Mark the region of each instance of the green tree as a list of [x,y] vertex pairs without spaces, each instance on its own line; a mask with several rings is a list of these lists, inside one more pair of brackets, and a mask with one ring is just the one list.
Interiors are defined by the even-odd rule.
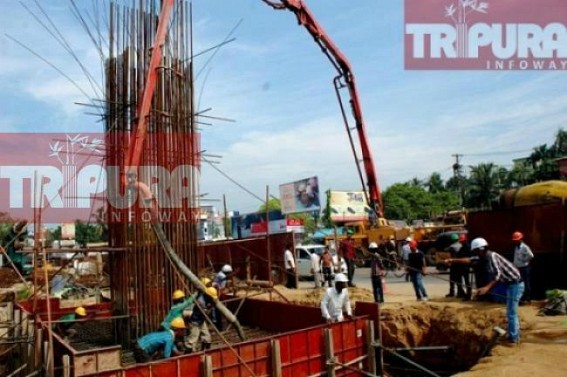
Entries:
[[491,206],[491,202],[498,196],[498,175],[497,166],[492,163],[482,163],[475,166],[470,166],[470,175],[469,179],[470,189],[467,202],[467,207],[478,208],[488,208]]
[[75,220],[75,240],[78,244],[83,245],[90,242],[98,242],[102,241],[101,233],[101,229],[97,225],[89,224],[79,220]]
[[[270,198],[267,203],[267,205],[268,211],[279,210],[281,210],[281,202],[279,199],[275,198]],[[258,213],[259,212],[266,212],[266,202],[259,207]]]
[[425,185],[430,193],[434,194],[437,193],[445,191],[444,183],[442,179],[440,174],[436,172],[434,172],[428,179],[425,183]]

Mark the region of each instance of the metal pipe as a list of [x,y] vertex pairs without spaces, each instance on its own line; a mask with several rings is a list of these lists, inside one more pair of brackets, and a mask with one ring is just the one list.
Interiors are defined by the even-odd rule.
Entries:
[[449,351],[454,349],[454,345],[449,345],[447,346],[427,346],[413,347],[409,347],[391,348],[391,350],[399,352],[400,351]]

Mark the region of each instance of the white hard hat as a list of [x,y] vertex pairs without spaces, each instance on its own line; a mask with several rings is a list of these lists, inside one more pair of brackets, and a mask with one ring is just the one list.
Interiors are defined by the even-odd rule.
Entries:
[[487,241],[483,238],[475,238],[471,243],[471,251],[477,249],[488,246],[488,245]]
[[375,249],[373,248],[378,248],[378,246],[376,242],[372,242],[369,244],[369,248]]
[[225,273],[229,273],[233,271],[232,267],[230,265],[226,264],[222,267],[221,271]]
[[407,242],[409,242],[413,239],[411,237],[407,237],[405,240]]
[[348,282],[348,279],[346,275],[342,273],[339,273],[335,275],[335,277],[334,281],[337,282]]

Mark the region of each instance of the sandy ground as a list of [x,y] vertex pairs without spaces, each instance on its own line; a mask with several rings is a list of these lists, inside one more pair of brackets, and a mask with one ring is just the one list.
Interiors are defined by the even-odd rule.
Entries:
[[[471,365],[477,361],[475,355],[481,355],[494,337],[493,326],[499,326],[506,330],[505,305],[471,301],[465,302],[445,297],[447,285],[442,278],[430,280],[426,285],[430,299],[428,303],[416,302],[412,287],[402,279],[392,279],[387,284],[382,324],[384,344],[391,347],[423,345],[439,345],[456,344],[456,357]],[[493,349],[467,372],[458,373],[458,376],[493,376],[502,377],[567,376],[567,317],[545,317],[536,315],[543,302],[535,302],[531,305],[520,307],[522,343],[514,348],[497,342]],[[292,291],[280,285],[275,288],[290,301],[308,305],[318,305],[323,293],[323,289],[313,289],[313,282],[300,282],[299,289]],[[349,288],[351,301],[373,301],[369,281],[358,279],[356,288]],[[281,300],[277,295],[273,295],[274,299]],[[268,294],[257,297],[267,298]],[[469,360],[472,354],[474,360]]]

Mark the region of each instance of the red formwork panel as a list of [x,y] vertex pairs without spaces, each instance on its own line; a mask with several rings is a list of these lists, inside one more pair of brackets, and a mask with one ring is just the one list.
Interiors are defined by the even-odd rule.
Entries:
[[[298,377],[326,373],[325,329],[331,329],[333,337],[334,355],[341,364],[350,364],[355,369],[367,364],[365,358],[367,347],[364,336],[367,324],[367,318],[357,318],[357,319],[329,325],[323,325],[274,336],[268,339],[262,339],[235,345],[232,350],[228,348],[207,351],[206,355],[211,357],[214,377],[248,377],[252,375],[259,377],[267,377],[272,376],[271,340],[279,340],[282,370],[282,377]],[[202,362],[203,352],[147,364],[142,364],[130,367],[120,371],[97,374],[101,377],[168,377],[173,376],[186,377],[201,376],[203,372]],[[336,372],[336,376],[362,376],[363,374],[351,369],[339,368]]]

